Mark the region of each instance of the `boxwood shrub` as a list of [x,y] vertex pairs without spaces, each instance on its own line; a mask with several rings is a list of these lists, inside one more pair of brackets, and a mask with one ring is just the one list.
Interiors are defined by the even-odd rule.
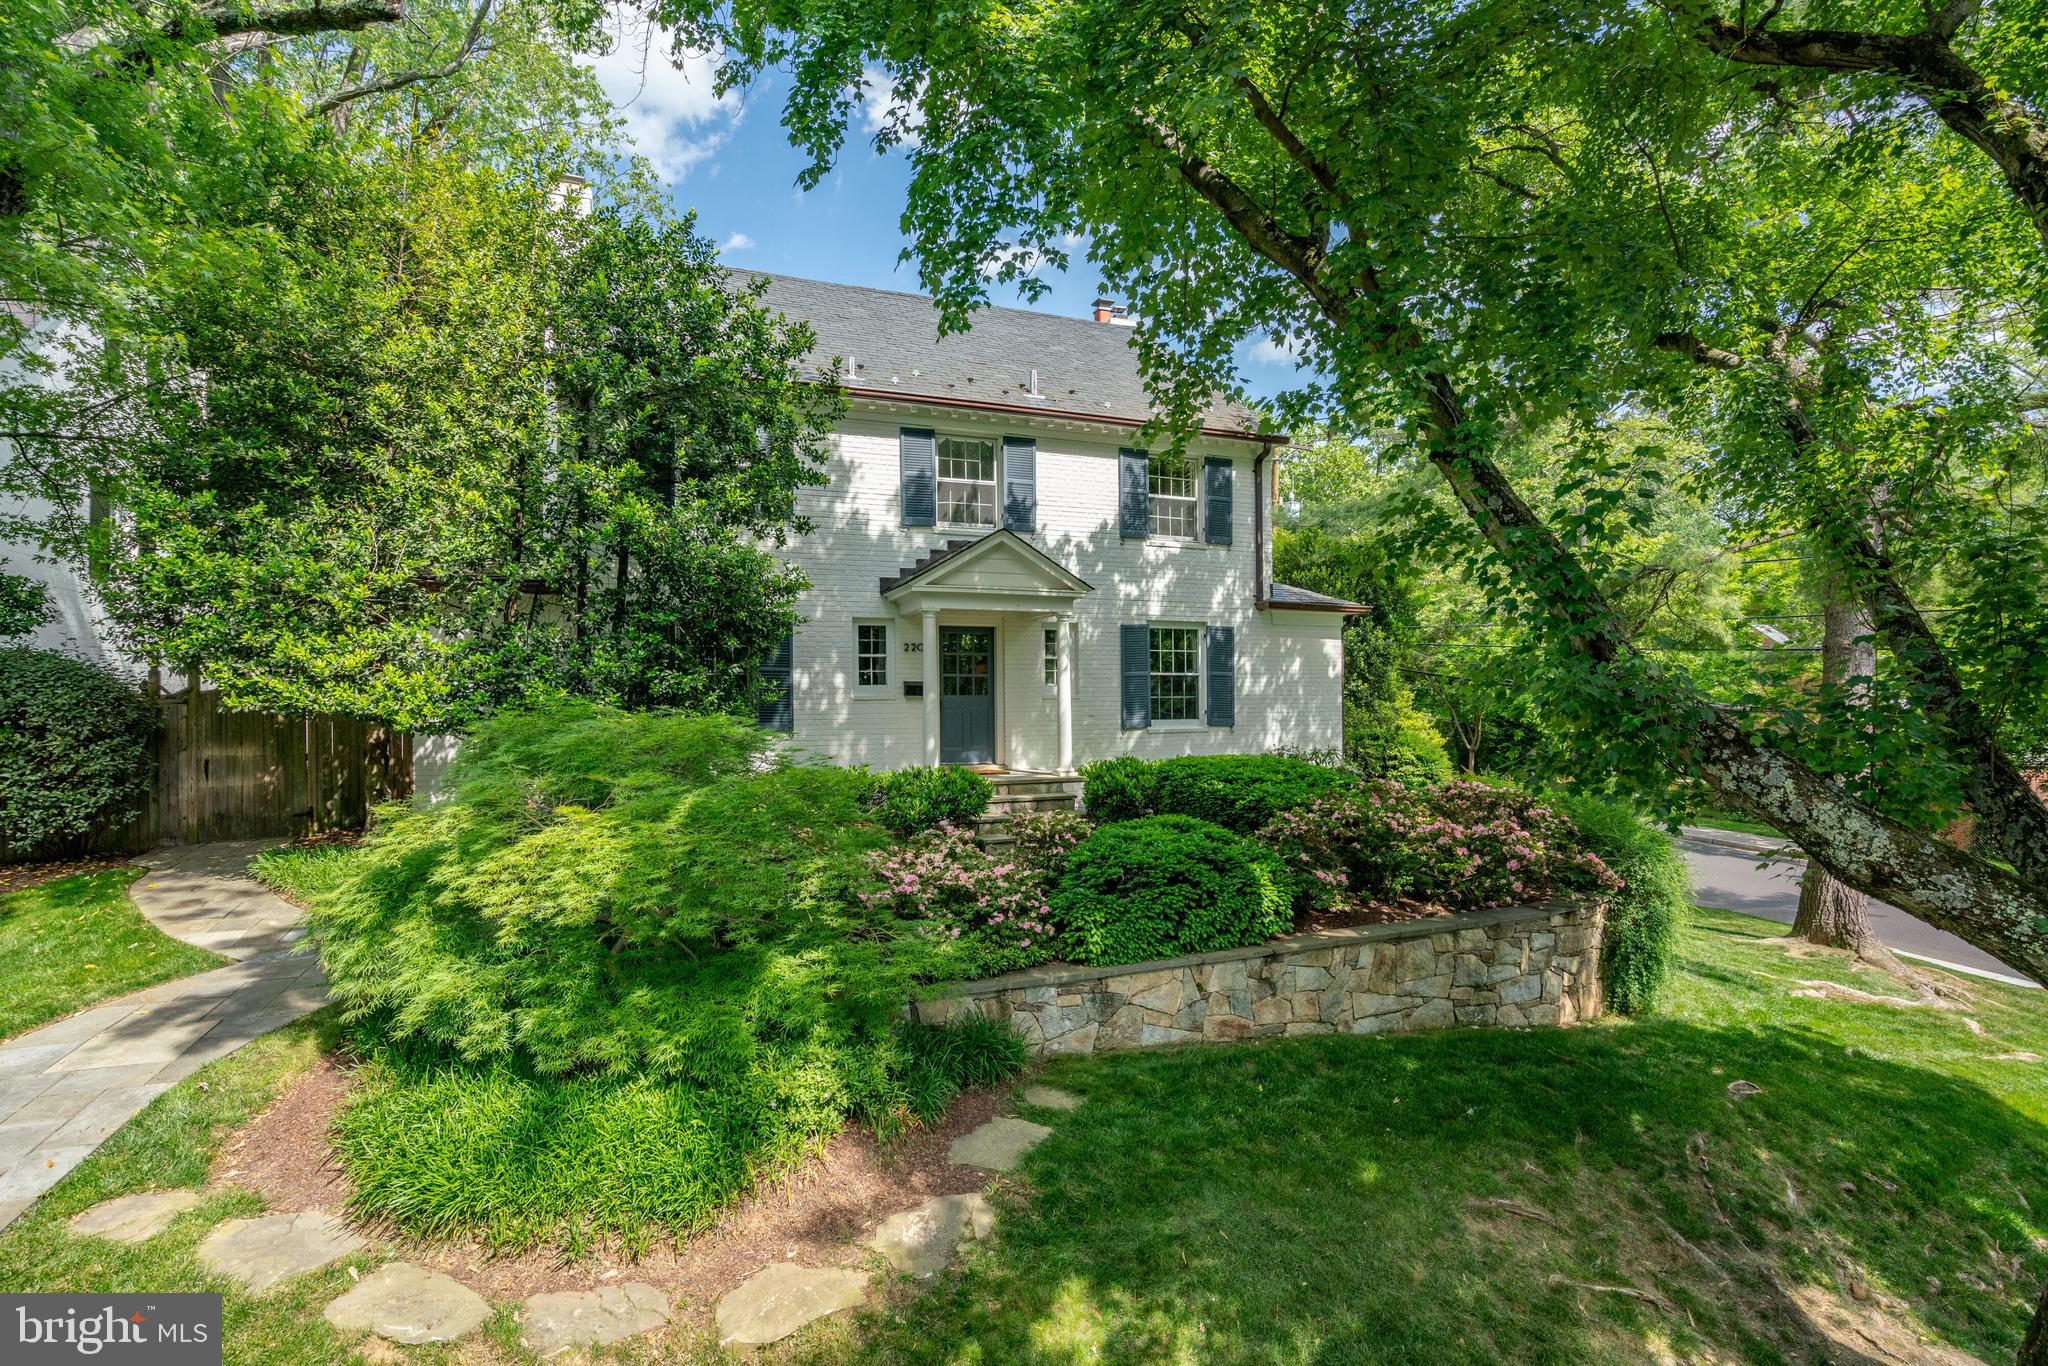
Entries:
[[1277,815],[1325,794],[1350,788],[1355,780],[1343,771],[1300,759],[1273,755],[1182,756],[1156,764],[1156,809],[1162,814],[1187,816],[1208,821],[1241,835],[1251,835],[1264,827]]
[[1289,891],[1277,856],[1211,822],[1168,814],[1102,825],[1068,856],[1065,874],[1051,901],[1055,921],[1061,928],[1063,952],[1076,961],[1092,964],[1133,963],[1258,943],[1289,928]]
[[878,821],[894,833],[904,838],[946,824],[969,826],[983,814],[993,794],[993,785],[981,775],[961,766],[945,766],[936,768],[908,768],[889,772],[876,779],[873,799]]
[[1350,788],[1357,778],[1341,768],[1300,757],[1277,755],[1189,756],[1153,761],[1124,756],[1083,766],[1083,804],[1091,818],[1100,822],[1124,821],[1157,814],[1189,816],[1216,824],[1243,836],[1257,832],[1280,813],[1327,793]]
[[1080,771],[1083,781],[1082,804],[1089,818],[1098,822],[1122,821],[1157,814],[1158,764],[1131,756],[1120,757],[1083,764]]
[[127,821],[143,809],[154,775],[158,713],[138,689],[103,667],[68,655],[26,647],[0,648],[0,853],[14,857],[58,853],[97,830]]

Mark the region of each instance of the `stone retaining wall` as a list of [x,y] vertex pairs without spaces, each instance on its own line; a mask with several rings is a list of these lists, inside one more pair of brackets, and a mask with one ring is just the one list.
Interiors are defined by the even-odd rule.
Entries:
[[1277,1035],[1408,1031],[1462,1024],[1511,1026],[1566,1025],[1598,1015],[1601,1006],[1598,970],[1604,907],[1594,901],[1555,902],[1284,938],[1254,946],[1158,962],[1108,967],[1046,966],[946,987],[911,1007],[916,1019],[943,1024],[969,1009],[1013,1023],[1037,1054],[1078,1053]]

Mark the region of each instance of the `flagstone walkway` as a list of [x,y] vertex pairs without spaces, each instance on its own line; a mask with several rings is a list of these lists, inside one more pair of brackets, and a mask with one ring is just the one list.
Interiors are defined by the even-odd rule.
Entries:
[[261,1034],[288,1024],[326,1003],[326,983],[310,945],[300,945],[299,911],[247,876],[249,858],[272,841],[242,841],[158,850],[137,859],[146,871],[129,893],[146,918],[169,935],[213,950],[235,961],[218,969],[161,984],[97,1006],[0,1045],[0,1229],[169,1086]]

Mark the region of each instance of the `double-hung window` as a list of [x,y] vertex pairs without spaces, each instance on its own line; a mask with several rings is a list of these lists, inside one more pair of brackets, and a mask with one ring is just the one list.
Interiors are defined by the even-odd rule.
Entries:
[[888,629],[885,623],[861,623],[856,625],[856,685],[862,688],[885,688],[889,682],[888,659]]
[[1150,697],[1152,721],[1198,721],[1201,717],[1200,679],[1200,628],[1191,626],[1151,626],[1150,631]]
[[1188,461],[1171,455],[1155,454],[1149,458],[1148,472],[1149,534],[1193,540],[1198,536],[1197,488],[1194,470]]
[[997,490],[996,442],[985,439],[944,436],[937,439],[936,448],[938,522],[945,524],[992,527],[996,524]]

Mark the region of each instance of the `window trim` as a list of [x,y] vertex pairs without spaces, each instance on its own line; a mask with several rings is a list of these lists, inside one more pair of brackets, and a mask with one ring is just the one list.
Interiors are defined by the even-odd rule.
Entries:
[[[852,622],[853,667],[850,673],[853,695],[857,698],[877,699],[895,696],[897,679],[893,659],[895,636],[892,623],[885,618],[857,617]],[[878,685],[861,682],[861,662],[860,635],[863,627],[878,627],[883,633],[883,649],[884,681]]]
[[[1148,452],[1146,458],[1147,538],[1178,543],[1202,543],[1204,491],[1197,464],[1186,455],[1175,456],[1168,452]],[[1187,504],[1191,529],[1185,533],[1160,529],[1160,514],[1163,504]],[[1190,491],[1186,494],[1162,494],[1156,486],[1163,463],[1176,460],[1182,471],[1180,479]]]
[[[934,434],[934,525],[941,528],[983,531],[993,531],[1003,527],[1003,439],[958,432],[940,432]],[[943,446],[947,441],[979,443],[989,447],[991,477],[987,480],[948,480],[943,473]],[[949,482],[956,484],[986,484],[990,492],[990,520],[969,522],[948,519],[943,488]]]
[[[1147,655],[1150,708],[1150,724],[1152,729],[1202,729],[1205,725],[1207,702],[1207,634],[1202,624],[1193,622],[1148,620]],[[1152,670],[1153,635],[1162,630],[1186,630],[1193,634],[1192,673],[1195,683],[1194,697],[1195,711],[1191,718],[1163,718],[1159,713],[1156,680],[1162,677],[1180,677],[1185,675],[1162,675]]]

